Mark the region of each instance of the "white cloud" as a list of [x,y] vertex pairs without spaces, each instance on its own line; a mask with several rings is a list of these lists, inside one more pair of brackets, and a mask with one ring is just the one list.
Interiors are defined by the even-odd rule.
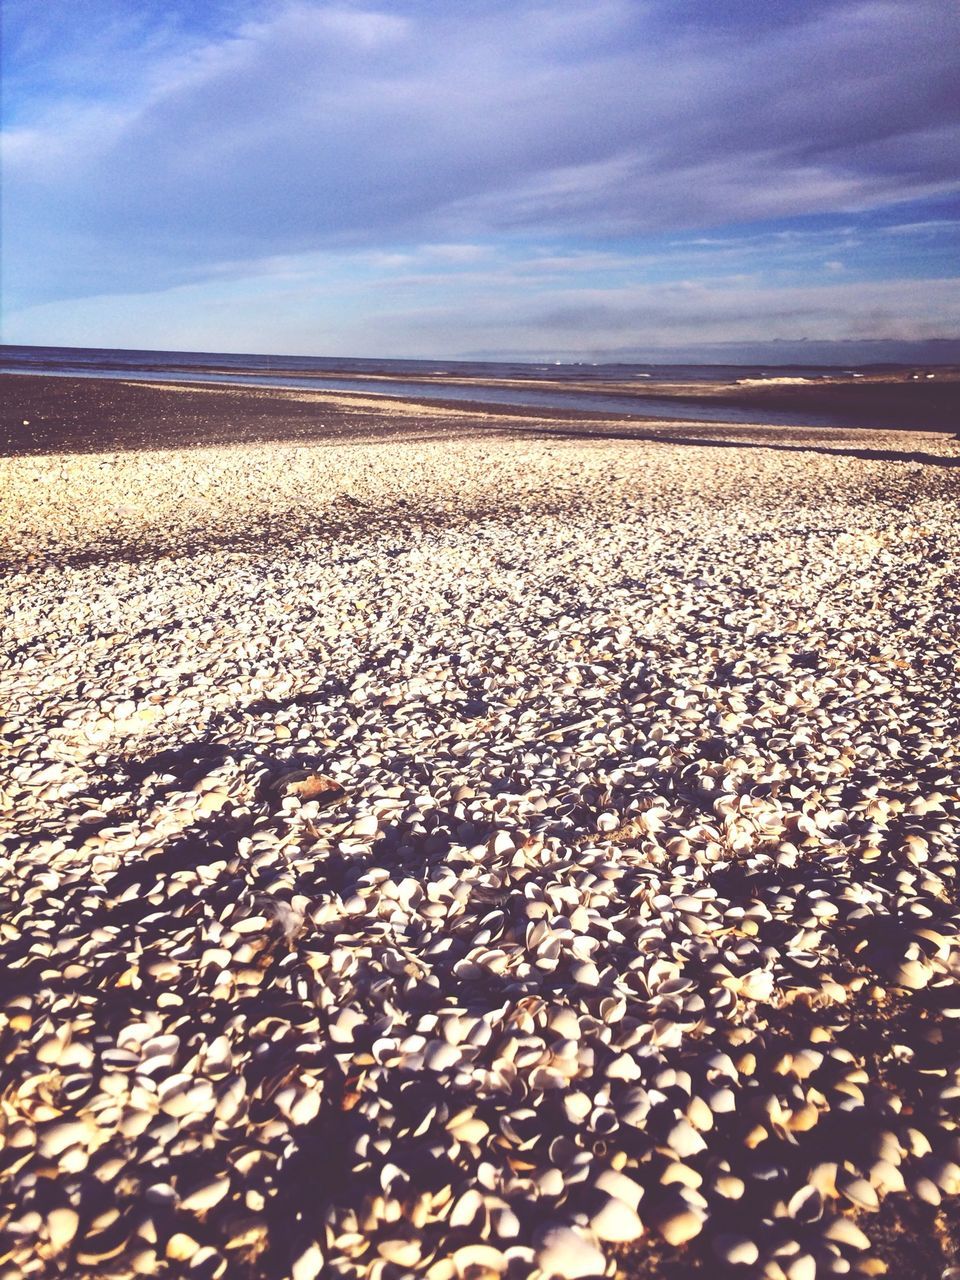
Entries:
[[[250,9],[244,21],[191,36],[182,22],[165,35],[112,27],[100,67],[90,38],[67,91],[29,95],[6,163],[5,232],[7,287],[25,301],[103,291],[155,290],[239,263],[353,246],[385,251],[402,241],[472,244],[501,234],[578,237],[583,246],[613,237],[873,207],[957,189],[958,155],[953,55],[960,19],[952,0],[814,5],[778,22],[699,31],[657,6],[625,2],[434,6],[409,0],[392,8],[302,2]],[[76,86],[86,73],[88,101],[79,108]]]

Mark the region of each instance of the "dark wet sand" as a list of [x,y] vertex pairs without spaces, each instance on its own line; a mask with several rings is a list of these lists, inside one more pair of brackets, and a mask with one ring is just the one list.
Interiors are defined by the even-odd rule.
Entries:
[[[0,376],[0,454],[11,454],[191,447],[260,441],[335,441],[428,432],[432,439],[446,431],[548,431],[553,434],[630,434],[630,438],[694,438],[699,442],[742,444],[765,440],[776,429],[741,424],[676,422],[627,415],[483,404],[480,384],[477,403],[403,400],[376,395],[182,383],[174,384],[16,374]],[[809,410],[812,419],[836,411],[864,428],[948,432],[960,429],[960,381],[909,382],[872,379],[807,386],[733,387],[708,386],[644,387],[652,394],[769,408],[771,412]],[[826,430],[836,445],[857,443],[857,431],[840,427]],[[797,428],[790,428],[791,441],[798,440]],[[642,394],[635,386],[628,387],[630,395]]]

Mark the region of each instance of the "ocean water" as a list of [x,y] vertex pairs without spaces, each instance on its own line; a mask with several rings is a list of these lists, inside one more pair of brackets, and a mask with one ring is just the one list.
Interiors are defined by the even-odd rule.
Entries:
[[[552,408],[724,423],[772,422],[787,425],[847,425],[836,416],[771,411],[654,394],[658,383],[729,383],[746,378],[789,377],[813,380],[850,371],[826,366],[768,366],[624,363],[560,363],[358,359],[164,351],[40,347],[0,345],[0,372],[82,376],[159,381],[191,381],[370,393],[396,397]],[[637,397],[604,389],[612,383],[632,383],[651,392]],[[522,382],[523,386],[482,385],[506,379]],[[548,386],[544,383],[578,384],[582,387]]]

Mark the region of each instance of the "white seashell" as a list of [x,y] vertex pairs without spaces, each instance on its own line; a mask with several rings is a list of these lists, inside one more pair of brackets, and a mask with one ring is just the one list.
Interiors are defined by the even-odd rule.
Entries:
[[955,1195],[960,1194],[960,1165],[952,1161],[941,1161],[931,1165],[928,1170],[930,1176],[944,1193],[948,1195]]
[[891,1193],[902,1192],[906,1190],[906,1185],[902,1174],[899,1168],[885,1160],[880,1159],[871,1166],[869,1177],[870,1183],[881,1197]]
[[891,982],[896,986],[905,988],[909,990],[919,990],[926,986],[933,976],[933,969],[918,960],[905,960],[891,970],[890,977]]
[[859,1208],[869,1211],[875,1211],[880,1207],[877,1193],[868,1181],[862,1178],[851,1178],[840,1187],[842,1194]]
[[448,1130],[457,1141],[472,1144],[478,1143],[490,1133],[489,1125],[483,1120],[477,1117],[471,1117],[454,1126],[448,1125]]
[[324,1255],[318,1243],[314,1241],[307,1245],[305,1249],[298,1255],[291,1268],[291,1280],[316,1280],[321,1275],[324,1265]]
[[732,1174],[718,1174],[713,1185],[717,1193],[727,1199],[738,1200],[742,1198],[745,1192],[745,1185],[742,1179]]
[[480,1214],[485,1214],[485,1205],[483,1197],[480,1192],[472,1188],[466,1191],[453,1206],[448,1222],[451,1228],[466,1227],[471,1226]]
[[632,1209],[636,1211],[644,1194],[643,1187],[621,1172],[611,1169],[605,1169],[595,1178],[594,1185],[609,1196],[621,1201]]
[[415,1266],[421,1259],[421,1248],[418,1239],[385,1239],[378,1242],[376,1247],[381,1256],[387,1261],[404,1268]]
[[484,1244],[469,1244],[461,1247],[454,1252],[452,1259],[456,1274],[462,1280],[473,1280],[474,1277],[496,1275],[502,1274],[507,1268],[509,1260],[501,1251],[492,1246]]
[[196,1253],[200,1246],[197,1241],[184,1232],[177,1232],[171,1236],[167,1243],[165,1255],[169,1260],[185,1262],[190,1260]]
[[939,1207],[942,1198],[940,1189],[933,1180],[925,1176],[921,1176],[911,1181],[911,1188],[919,1200],[934,1207]]
[[581,1124],[592,1111],[593,1105],[590,1099],[585,1093],[578,1091],[574,1091],[565,1093],[563,1101],[564,1108],[568,1118],[573,1124]]
[[697,1154],[706,1149],[706,1142],[688,1120],[682,1118],[673,1126],[667,1137],[667,1144],[681,1160]]
[[627,1054],[620,1054],[609,1063],[606,1070],[607,1078],[629,1081],[641,1078],[642,1073],[636,1061]]
[[40,1135],[38,1142],[38,1150],[41,1155],[50,1158],[61,1156],[67,1149],[76,1145],[89,1146],[96,1135],[96,1126],[86,1121],[65,1121],[48,1127]]
[[599,969],[592,961],[582,961],[571,966],[570,973],[574,982],[579,985],[591,988],[598,986],[600,979]]
[[79,1216],[75,1210],[67,1205],[51,1210],[46,1219],[46,1228],[51,1247],[55,1253],[61,1252],[69,1246],[76,1235],[79,1223]]
[[558,1280],[580,1280],[584,1277],[603,1275],[605,1268],[605,1258],[599,1250],[571,1228],[559,1226],[550,1228],[544,1232],[536,1257],[537,1264],[544,1277],[552,1277]]
[[724,1234],[717,1237],[714,1242],[713,1247],[718,1257],[724,1262],[731,1266],[739,1266],[752,1267],[759,1261],[760,1252],[755,1242],[743,1236],[731,1235]]
[[672,1161],[663,1171],[660,1178],[661,1185],[674,1184],[697,1190],[702,1184],[703,1179],[699,1172],[689,1166],[677,1161]]
[[175,1075],[162,1083],[158,1092],[160,1108],[167,1115],[178,1118],[193,1114],[202,1114],[213,1110],[216,1101],[211,1083],[207,1080]]
[[424,1066],[437,1073],[448,1070],[460,1062],[462,1055],[459,1048],[444,1041],[431,1041],[426,1047],[423,1058]]
[[824,1234],[826,1238],[848,1246],[858,1251],[867,1251],[871,1246],[871,1242],[864,1232],[848,1217],[836,1217],[825,1227]]
[[797,1257],[792,1259],[786,1267],[785,1272],[787,1280],[816,1280],[818,1270],[815,1258],[811,1255],[802,1253]]
[[655,1221],[657,1227],[664,1239],[673,1246],[683,1245],[701,1233],[704,1220],[701,1214],[688,1207],[677,1207],[658,1212]]
[[623,1201],[610,1196],[604,1204],[590,1219],[590,1227],[599,1240],[621,1243],[637,1240],[643,1231],[643,1225],[635,1210]]
[[180,1207],[189,1212],[204,1213],[218,1203],[230,1192],[230,1180],[226,1177],[222,1176],[211,1180],[197,1187],[180,1201]]

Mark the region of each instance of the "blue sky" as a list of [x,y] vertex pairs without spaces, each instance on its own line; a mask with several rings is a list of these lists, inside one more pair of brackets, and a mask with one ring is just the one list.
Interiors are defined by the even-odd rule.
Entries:
[[954,0],[445,0],[383,0],[382,4],[204,0],[3,0],[3,341],[334,355],[622,358],[798,357],[816,348],[818,358],[960,358],[960,94],[955,83],[960,11]]

